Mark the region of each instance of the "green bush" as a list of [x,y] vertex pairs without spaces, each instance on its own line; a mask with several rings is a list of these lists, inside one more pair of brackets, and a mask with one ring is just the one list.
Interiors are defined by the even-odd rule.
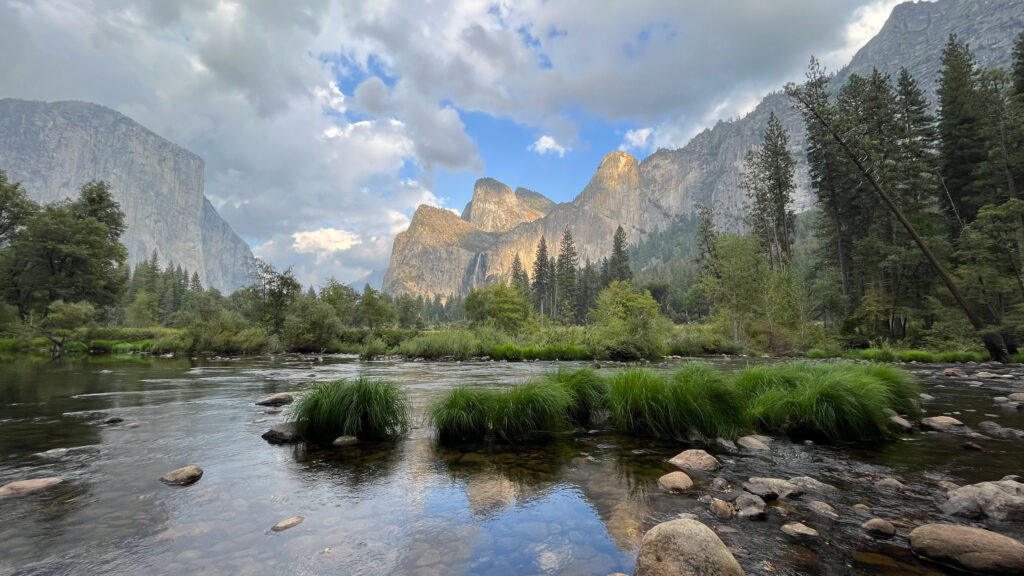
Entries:
[[690,357],[708,356],[725,354],[729,355],[738,354],[742,349],[732,341],[706,330],[678,335],[669,340],[666,349],[666,354],[675,356]]
[[10,353],[14,353],[19,352],[25,347],[21,340],[15,339],[0,339],[0,352]]
[[150,351],[155,354],[178,353],[182,353],[191,349],[192,345],[192,340],[187,334],[177,331],[173,333],[169,333],[158,338],[154,341]]
[[434,401],[428,409],[428,419],[437,431],[440,438],[445,441],[462,440],[482,440],[489,434],[491,427],[491,417],[499,393],[495,390],[485,388],[461,386],[453,389]]
[[500,344],[491,347],[487,354],[491,359],[499,361],[503,360],[513,362],[521,361],[525,359],[524,349],[518,345],[512,344]]
[[319,383],[301,397],[295,409],[295,423],[297,429],[307,440],[329,442],[340,436],[354,436],[361,439],[393,439],[405,433],[410,425],[410,405],[405,390],[396,383],[385,381],[360,378],[356,380]]
[[497,438],[509,442],[523,439],[540,432],[550,432],[564,429],[568,412],[573,402],[569,392],[563,387],[540,381],[517,385],[501,391],[494,400],[491,418],[492,431]]
[[361,347],[359,351],[360,358],[367,360],[371,360],[377,357],[388,355],[389,348],[384,340],[379,338],[372,338],[364,343]]
[[613,283],[599,294],[595,305],[590,314],[592,320],[587,344],[597,357],[621,360],[659,359],[663,354],[672,325],[659,313],[659,304],[646,292],[637,294],[629,283],[619,281]]
[[1014,354],[1011,360],[1015,363],[1024,363],[1024,351]]

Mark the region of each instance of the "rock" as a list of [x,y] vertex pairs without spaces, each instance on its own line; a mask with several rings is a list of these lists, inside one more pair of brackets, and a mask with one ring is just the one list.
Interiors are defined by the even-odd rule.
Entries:
[[727,502],[733,502],[742,495],[747,494],[747,492],[740,490],[733,490],[733,491],[720,495],[719,498],[720,499]]
[[993,421],[983,421],[978,424],[978,428],[990,436],[997,438],[1015,440],[1024,440],[1024,431],[1014,428],[1004,427]]
[[949,481],[937,481],[937,486],[943,490],[948,493],[950,491],[961,487],[959,485]]
[[720,477],[715,477],[711,483],[711,487],[716,490],[723,491],[727,490],[729,487],[729,483],[725,479]]
[[[807,476],[791,477],[788,482],[805,492],[833,492],[837,489],[832,485],[821,482],[814,478]],[[793,495],[798,496],[803,494],[790,493],[786,496]]]
[[[752,484],[761,484],[769,487],[777,493],[779,498],[794,498],[804,495],[804,490],[801,486],[794,482],[775,478],[752,477],[747,480]],[[808,477],[796,477],[799,478],[806,478]]]
[[341,447],[353,445],[358,443],[360,441],[354,436],[340,436],[333,441],[332,445],[337,447]]
[[810,501],[807,505],[810,510],[818,514],[834,519],[838,519],[839,515],[838,511],[830,505],[821,501]]
[[104,420],[104,424],[116,424],[120,423],[124,421],[123,418],[119,417],[109,417]]
[[720,437],[715,438],[715,444],[727,450],[732,451],[736,451],[737,447],[736,443],[728,439]]
[[815,530],[801,523],[788,523],[784,525],[779,529],[786,535],[798,538],[815,538],[819,536],[819,533]]
[[275,532],[280,532],[294,527],[303,522],[304,517],[300,516],[294,516],[278,522],[270,529]]
[[724,544],[713,531],[698,521],[678,519],[656,525],[645,534],[641,543],[634,572],[635,576],[744,576],[743,570]]
[[284,423],[273,427],[263,434],[262,438],[271,443],[276,444],[286,444],[299,442],[301,439],[293,423]]
[[913,425],[907,420],[899,416],[890,416],[889,421],[894,427],[904,432],[911,432],[913,429]]
[[910,545],[913,552],[922,558],[971,573],[987,575],[1007,576],[1024,574],[1024,545],[1014,539],[984,529],[946,524],[928,524],[914,529],[909,536]]
[[989,518],[999,521],[1024,521],[1024,483],[1008,480],[1002,480],[994,482],[984,482],[953,489],[947,493],[948,501],[940,507],[948,514],[975,519]]
[[172,485],[184,486],[192,484],[198,481],[203,476],[203,471],[199,466],[189,465],[169,472],[160,478],[161,482]]
[[1024,392],[1020,392],[1018,393],[1012,393],[1008,395],[1008,400],[1014,402],[1024,402]]
[[690,477],[683,472],[677,471],[661,476],[658,480],[659,487],[672,493],[681,493],[693,487],[693,483]]
[[892,490],[903,490],[904,486],[902,483],[895,479],[891,478],[884,478],[876,481],[875,486],[878,488]]
[[710,505],[710,510],[715,516],[721,520],[730,520],[734,513],[732,505],[724,501],[715,498]]
[[744,493],[735,500],[734,505],[738,511],[737,516],[741,518],[746,518],[752,520],[759,520],[765,518],[766,514],[766,505],[763,499],[753,494]]
[[276,407],[292,403],[294,399],[291,393],[278,393],[264,398],[256,402],[256,405]]
[[12,482],[0,487],[0,496],[20,496],[48,488],[64,481],[57,477],[47,477],[45,478],[31,479]]
[[861,524],[861,528],[871,535],[876,537],[885,538],[889,538],[895,535],[896,530],[892,523],[884,519],[878,518],[873,518]]
[[941,432],[952,433],[957,433],[966,432],[966,427],[961,421],[949,416],[937,416],[933,417],[926,417],[921,420],[921,424],[922,428]]
[[686,470],[707,471],[712,472],[721,468],[721,463],[714,457],[703,450],[695,449],[691,449],[683,452],[673,457],[669,462],[679,468]]
[[1012,379],[1015,377],[1010,374],[997,374],[983,371],[976,374],[975,375],[976,378],[985,379]]
[[870,512],[871,508],[867,505],[862,503],[857,503],[852,506],[853,508],[861,511]]
[[932,401],[936,398],[935,397],[929,394],[925,393],[921,393],[920,392],[919,397],[922,401]]
[[998,396],[993,398],[993,402],[997,404],[1003,404],[1008,402],[1011,400],[1007,397],[1003,396]]
[[961,370],[957,368],[946,368],[943,372],[943,376],[948,377],[966,377],[966,374]]
[[776,500],[780,495],[772,488],[764,484],[744,483],[743,487],[745,491],[755,495],[765,500]]
[[691,513],[687,513],[683,512],[685,513],[679,513],[676,518],[683,519],[694,520],[698,520],[698,516],[695,514]]
[[770,449],[764,442],[753,436],[745,436],[737,439],[737,444],[744,449],[752,451],[769,451]]
[[984,451],[983,447],[975,443],[971,442],[964,442],[961,446],[962,449],[969,451],[974,451],[979,452]]

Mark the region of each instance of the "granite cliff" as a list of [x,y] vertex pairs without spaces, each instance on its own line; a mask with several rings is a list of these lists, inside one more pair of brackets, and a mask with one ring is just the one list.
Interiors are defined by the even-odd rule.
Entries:
[[[615,226],[622,225],[632,243],[701,205],[712,206],[718,226],[732,231],[743,228],[745,191],[740,187],[742,161],[749,150],[760,144],[770,113],[776,113],[789,133],[791,150],[798,162],[794,209],[802,212],[815,204],[803,151],[806,137],[803,121],[782,91],[767,95],[755,109],[741,119],[720,122],[696,135],[687,145],[675,150],[660,149],[640,162],[626,152],[612,152],[603,159],[589,185],[571,202],[547,207],[540,218],[530,219],[520,204],[511,200],[508,187],[488,178],[477,182],[474,198],[460,219],[448,211],[447,222],[462,232],[441,244],[433,229],[416,221],[441,210],[418,211],[409,229],[398,236],[382,288],[389,293],[435,294],[465,294],[470,288],[505,278],[517,253],[529,270],[541,235],[555,248],[566,226],[572,231],[581,259],[597,260],[608,255]],[[982,67],[1008,66],[1014,37],[1024,28],[1024,0],[939,0],[935,2],[908,2],[897,6],[879,33],[869,41],[837,75],[833,86],[839,86],[853,73],[868,75],[875,68],[895,76],[905,66],[933,99],[941,63],[941,53],[950,33],[969,43]],[[492,207],[485,218],[474,213],[473,205],[481,188],[504,200],[486,202]],[[502,205],[509,205],[508,212],[494,213]],[[430,245],[430,259],[422,252]]]
[[147,258],[156,250],[161,263],[173,263],[198,273],[204,285],[229,292],[247,283],[249,270],[253,257],[248,246],[219,215],[204,195],[204,162],[200,157],[162,138],[126,116],[105,107],[82,102],[62,102],[48,103],[3,98],[0,102],[0,166],[12,181],[21,182],[33,200],[50,202],[76,196],[81,185],[91,180],[105,180],[111,184],[114,196],[125,213],[127,229],[122,239],[128,250],[131,265]]

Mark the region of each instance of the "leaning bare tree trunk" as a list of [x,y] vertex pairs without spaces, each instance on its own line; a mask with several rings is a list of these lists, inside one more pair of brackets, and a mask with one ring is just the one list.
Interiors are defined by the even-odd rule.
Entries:
[[981,333],[982,342],[992,358],[1000,363],[1008,363],[1010,359],[1003,337],[999,332],[986,326],[969,306],[952,279],[910,222],[906,218],[887,192],[881,186],[842,137],[814,106],[795,89],[787,88],[787,93],[794,99],[822,125],[857,168],[913,239],[929,261],[974,328]]

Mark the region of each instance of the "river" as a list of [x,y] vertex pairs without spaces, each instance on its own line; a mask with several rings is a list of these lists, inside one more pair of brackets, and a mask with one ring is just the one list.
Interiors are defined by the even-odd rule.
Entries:
[[[436,445],[422,415],[434,395],[460,383],[504,387],[557,367],[554,363],[360,361],[356,358],[283,356],[237,359],[90,357],[60,364],[24,359],[0,361],[0,485],[24,478],[61,477],[62,484],[26,496],[0,498],[0,574],[347,574],[479,575],[534,574],[599,575],[632,571],[640,538],[654,524],[691,512],[716,530],[749,574],[942,574],[917,562],[909,551],[905,534],[917,524],[936,521],[970,523],[945,516],[937,506],[945,499],[936,482],[972,483],[1024,472],[1024,442],[979,439],[983,452],[963,450],[964,437],[918,432],[892,442],[874,445],[826,446],[774,440],[768,455],[752,455],[699,444],[725,463],[719,474],[737,488],[750,476],[810,476],[839,488],[827,500],[841,513],[838,521],[818,516],[797,499],[772,507],[767,521],[716,520],[699,498],[711,493],[710,478],[695,477],[698,486],[686,495],[671,495],[657,488],[658,477],[675,469],[665,461],[690,445],[622,437],[604,426],[572,432],[535,445],[467,447],[460,451]],[[402,442],[329,449],[269,445],[259,435],[288,417],[288,409],[271,415],[253,402],[275,392],[299,392],[310,383],[362,375],[402,382],[412,397],[415,427]],[[1024,429],[1024,413],[995,406],[991,398],[1024,389],[1024,371],[986,366],[993,373],[1018,372],[1013,381],[942,377],[942,366],[912,366],[932,400],[925,405],[930,415],[950,413],[972,427],[984,419]],[[900,534],[889,542],[868,539],[858,526],[873,514],[892,520]],[[171,469],[193,464],[204,468],[202,480],[188,487],[165,486],[158,479]],[[781,523],[802,519],[822,535],[813,541],[796,543],[779,533]],[[882,491],[873,484],[881,477],[895,477],[907,486],[903,492]],[[1024,540],[1022,525],[989,523],[988,528]],[[271,532],[270,526],[296,514],[306,520],[285,532]],[[713,360],[726,368],[742,367],[747,360]],[[858,502],[872,507],[871,514],[852,508]],[[670,371],[677,362],[653,366]],[[967,366],[968,375],[983,368]]]

